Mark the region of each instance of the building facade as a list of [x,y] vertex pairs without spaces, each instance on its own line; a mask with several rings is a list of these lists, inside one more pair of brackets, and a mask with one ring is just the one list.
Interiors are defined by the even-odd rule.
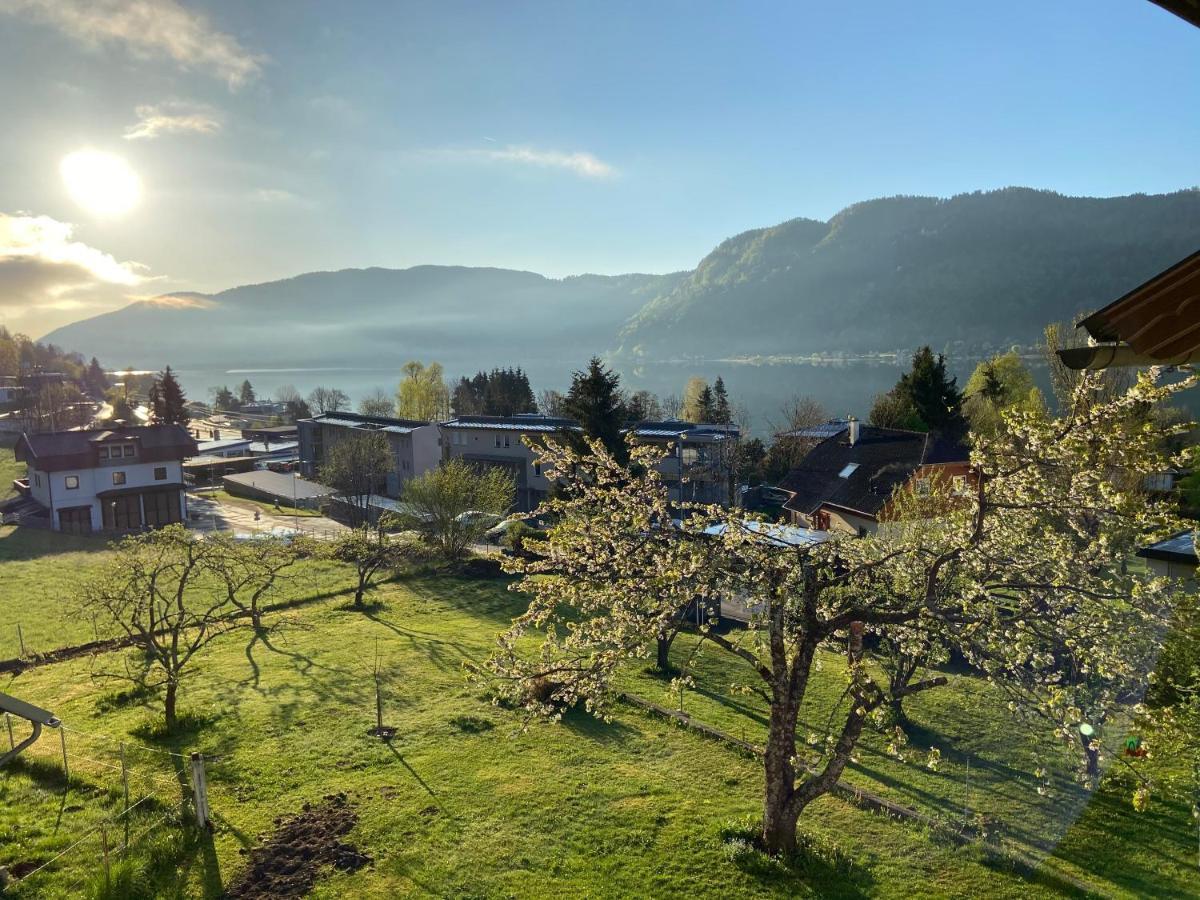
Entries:
[[441,458],[438,426],[432,423],[386,417],[370,416],[338,411],[298,421],[299,453],[300,472],[304,477],[319,480],[319,471],[330,448],[338,441],[366,433],[382,433],[388,441],[393,464],[381,489],[387,497],[398,498],[406,481],[437,467]]
[[16,460],[26,463],[28,497],[45,510],[51,529],[84,535],[95,531],[126,532],[186,521],[187,511],[182,468],[183,459],[196,454],[196,443],[183,427],[172,424],[104,430],[54,432],[22,435],[16,447]]
[[658,444],[669,447],[669,451],[658,467],[670,492],[671,499],[679,503],[694,503],[732,506],[735,493],[735,478],[740,430],[734,425],[700,424],[672,420],[657,422],[639,422],[631,431],[639,442]]
[[501,467],[511,473],[516,484],[515,510],[530,513],[537,508],[550,490],[551,485],[528,442],[547,439],[579,428],[574,420],[534,414],[520,414],[509,417],[478,415],[460,416],[440,424],[443,460],[461,459],[479,468]]

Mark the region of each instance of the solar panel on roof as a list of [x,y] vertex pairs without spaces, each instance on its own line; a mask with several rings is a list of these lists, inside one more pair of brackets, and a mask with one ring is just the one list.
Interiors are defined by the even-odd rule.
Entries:
[[835,436],[846,430],[848,426],[848,422],[836,420],[807,427],[791,432],[792,436],[808,438],[817,438],[822,439]]

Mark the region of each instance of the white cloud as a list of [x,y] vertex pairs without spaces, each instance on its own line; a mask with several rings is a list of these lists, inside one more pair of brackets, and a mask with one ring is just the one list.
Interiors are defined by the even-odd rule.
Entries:
[[473,151],[474,154],[493,161],[562,169],[587,178],[608,178],[616,175],[616,170],[609,164],[586,152],[563,152],[552,150],[542,150],[526,146],[509,146],[502,149]]
[[275,188],[260,188],[251,192],[250,198],[255,201],[265,203],[282,204],[307,205],[304,199],[288,190]]
[[153,139],[165,134],[179,134],[183,133],[212,134],[220,130],[222,122],[217,111],[210,106],[174,100],[158,104],[138,105],[135,110],[139,122],[128,127],[124,135],[126,140]]
[[184,69],[205,71],[226,81],[231,88],[236,88],[259,76],[265,57],[246,49],[235,37],[215,29],[203,14],[188,10],[176,0],[0,0],[0,11],[18,15],[23,14],[52,25],[76,40],[90,45],[121,44],[136,56],[171,58]]
[[77,317],[66,313],[83,309],[113,308],[134,299],[132,291],[152,279],[140,263],[119,261],[110,254],[73,239],[73,226],[46,216],[10,215],[0,213],[0,310],[5,317],[38,322],[44,326],[63,323]]

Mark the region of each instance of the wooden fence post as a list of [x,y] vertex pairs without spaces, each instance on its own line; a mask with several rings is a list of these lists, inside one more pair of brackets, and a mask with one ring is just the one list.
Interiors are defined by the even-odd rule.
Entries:
[[18,635],[20,651],[20,657],[23,658],[27,655],[23,637],[23,631],[20,623],[18,622],[16,626]]
[[197,823],[202,828],[210,828],[210,822],[206,779],[202,753],[194,752],[190,755],[192,780],[194,795],[194,805]]
[[128,774],[124,746],[122,742],[119,746],[123,794],[124,845],[127,849],[129,841],[129,819],[128,815],[129,807]]
[[111,879],[109,853],[109,847],[106,826],[102,825],[100,830],[101,832],[101,839],[103,858],[105,882],[105,886],[106,892],[111,891]]
[[5,717],[10,745],[10,751],[15,749],[15,743],[12,725],[11,715],[6,712]]
[[69,770],[66,741],[66,730],[60,724],[59,728],[64,770],[64,780],[69,782]]

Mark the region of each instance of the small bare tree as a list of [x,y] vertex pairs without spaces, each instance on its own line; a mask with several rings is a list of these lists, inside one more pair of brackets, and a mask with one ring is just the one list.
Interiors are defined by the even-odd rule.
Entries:
[[288,571],[311,552],[308,541],[298,538],[292,540],[273,538],[248,541],[237,539],[229,534],[218,534],[209,539],[208,565],[224,585],[230,606],[250,617],[252,627],[257,631],[262,631],[262,607],[264,602],[287,576]]
[[460,558],[472,543],[479,540],[491,525],[512,507],[515,491],[515,480],[508,470],[500,467],[490,467],[482,471],[461,460],[452,460],[439,468],[412,479],[406,483],[402,498],[409,511],[400,517],[403,523],[421,532],[434,547],[451,560]]
[[83,610],[108,618],[143,649],[148,659],[148,670],[157,670],[161,680],[153,687],[164,687],[164,717],[168,731],[177,725],[177,701],[179,686],[195,655],[211,641],[237,626],[236,609],[222,586],[205,578],[211,571],[216,544],[199,540],[178,524],[145,534],[128,537],[113,545],[113,559],[84,588]]
[[380,489],[393,467],[393,460],[388,439],[381,432],[367,432],[342,438],[327,449],[325,462],[318,471],[321,482],[335,488],[348,503],[351,513],[351,525],[357,528],[369,523],[369,508],[371,495]]
[[354,529],[336,541],[325,545],[324,550],[328,558],[350,565],[355,569],[356,579],[354,606],[357,610],[364,608],[364,596],[378,575],[418,564],[429,557],[428,550],[418,541],[407,537],[391,538],[382,532],[372,533],[366,529]]

